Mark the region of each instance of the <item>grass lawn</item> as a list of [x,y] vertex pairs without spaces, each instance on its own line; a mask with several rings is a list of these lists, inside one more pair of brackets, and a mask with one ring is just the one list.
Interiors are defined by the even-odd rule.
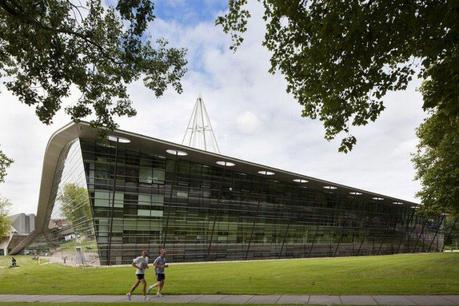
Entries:
[[[165,294],[328,294],[332,295],[373,294],[459,294],[459,253],[437,253],[435,254],[418,254],[354,257],[260,261],[171,265],[167,271]],[[28,257],[17,256],[19,268],[7,268],[10,257],[0,257],[0,294],[125,294],[135,279],[133,267],[76,268],[53,264],[39,264]],[[152,271],[148,271],[147,282],[153,281]]]

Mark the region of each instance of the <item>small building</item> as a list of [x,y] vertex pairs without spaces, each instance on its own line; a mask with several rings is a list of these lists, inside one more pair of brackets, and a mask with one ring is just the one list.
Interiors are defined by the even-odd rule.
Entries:
[[4,256],[9,255],[10,251],[13,249],[22,241],[33,231],[35,230],[35,214],[30,214],[21,213],[9,216],[11,223],[9,235],[0,240],[0,256]]

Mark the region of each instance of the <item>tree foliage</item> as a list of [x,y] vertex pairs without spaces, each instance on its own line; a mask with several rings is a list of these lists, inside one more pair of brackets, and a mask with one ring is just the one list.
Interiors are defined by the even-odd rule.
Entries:
[[422,201],[423,205],[423,210],[428,213],[443,212],[453,215],[459,214],[459,117],[453,118],[448,116],[441,112],[435,112],[421,124],[417,131],[419,142],[417,150],[412,159],[416,169],[417,174],[416,178],[420,180],[422,188],[417,194]]
[[76,121],[91,115],[93,125],[111,128],[117,127],[113,116],[133,116],[136,112],[128,95],[126,85],[142,78],[146,87],[154,91],[156,96],[161,96],[170,84],[178,92],[182,91],[180,80],[185,72],[185,49],[169,48],[166,40],[160,39],[153,43],[145,33],[148,26],[155,17],[153,13],[154,5],[151,0],[118,0],[115,6],[103,6],[100,0],[87,0],[85,4],[70,0],[0,0],[0,75],[7,89],[17,96],[21,102],[34,107],[39,118],[45,124],[51,123],[54,115],[62,106],[63,98],[68,97],[75,88],[81,95],[78,100],[66,107],[65,111]]
[[11,205],[10,201],[7,199],[0,196],[0,238],[7,236],[9,235],[11,222],[8,216],[8,209]]
[[446,247],[457,248],[459,244],[459,221],[457,217],[457,216],[448,215],[445,219],[443,230],[445,234],[444,241],[445,248]]
[[412,158],[416,171],[416,177],[421,183],[421,189],[417,194],[423,204],[423,212],[429,214],[443,212],[455,218],[459,215],[459,120],[458,112],[459,106],[459,46],[452,50],[444,50],[445,55],[441,61],[432,63],[427,72],[428,78],[424,80],[421,89],[424,101],[424,107],[430,110],[430,115],[417,130],[419,141],[416,151]]
[[92,214],[88,195],[88,191],[84,188],[72,183],[67,183],[63,188],[57,198],[60,203],[60,210],[62,214],[73,226],[76,231],[84,231],[87,227],[87,223],[91,218]]
[[13,160],[9,158],[0,150],[0,183],[4,182],[5,176],[6,178],[7,173],[6,169],[10,166],[13,161]]
[[[359,0],[355,1],[297,0],[258,0],[263,4],[266,33],[263,45],[272,51],[270,72],[280,71],[286,77],[287,89],[303,107],[302,116],[322,120],[325,128],[325,139],[332,139],[339,135],[344,135],[339,150],[348,153],[358,141],[351,133],[351,126],[362,126],[376,120],[384,109],[383,98],[389,91],[404,90],[414,75],[422,79],[423,109],[430,112],[431,116],[419,128],[417,132],[420,142],[413,159],[422,188],[418,194],[424,205],[423,213],[458,213],[459,197],[459,149],[459,2],[454,0],[427,1],[423,0],[405,1]],[[233,43],[232,48],[236,49],[243,41],[242,34],[246,29],[250,13],[247,8],[248,0],[229,0],[229,10],[227,14],[218,18],[216,22],[227,33],[231,33]]]
[[[448,90],[455,86],[453,92],[457,92],[457,69],[452,70],[452,66],[458,67],[459,61],[459,25],[457,21],[459,14],[459,2],[452,0],[427,1],[423,0],[407,1],[360,0],[356,1],[297,0],[258,0],[263,4],[266,29],[264,44],[271,52],[271,72],[280,71],[287,80],[287,89],[303,107],[302,116],[321,120],[325,128],[325,139],[332,139],[339,134],[344,134],[339,150],[347,153],[357,141],[351,133],[351,126],[362,126],[376,120],[384,109],[382,97],[389,91],[405,89],[412,77],[416,75],[424,79],[430,79],[436,90],[431,99],[424,96],[424,109],[436,107],[456,116],[459,109],[459,103],[437,99],[436,95],[447,95]],[[246,6],[248,0],[229,0],[229,12],[217,19],[216,23],[222,26],[224,31],[232,34],[233,48],[237,48],[243,41],[241,34],[245,31],[250,13]],[[453,76],[456,83],[450,82],[445,87],[442,80]]]

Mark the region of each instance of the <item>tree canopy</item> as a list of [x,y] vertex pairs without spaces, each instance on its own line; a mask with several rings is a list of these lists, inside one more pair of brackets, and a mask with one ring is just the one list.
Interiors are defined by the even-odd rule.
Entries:
[[126,85],[142,78],[146,87],[154,91],[156,96],[161,96],[169,85],[179,92],[183,91],[180,81],[186,70],[185,50],[168,47],[167,41],[163,39],[152,42],[145,32],[149,24],[155,17],[153,13],[154,5],[151,0],[119,0],[112,6],[103,6],[100,0],[88,0],[80,5],[80,1],[64,0],[1,0],[0,5],[0,76],[4,81],[6,88],[18,97],[20,101],[35,108],[38,118],[45,124],[51,123],[55,114],[62,106],[63,98],[70,96],[73,90],[77,91],[79,98],[64,109],[75,122],[92,114],[91,124],[108,128],[116,127],[115,116],[133,116],[136,112],[129,97]]
[[[287,82],[287,89],[303,107],[302,116],[321,120],[325,128],[325,139],[343,137],[339,150],[348,153],[358,141],[350,129],[354,126],[362,126],[376,120],[384,109],[383,97],[390,91],[405,90],[414,76],[422,79],[423,109],[432,115],[419,128],[417,134],[420,139],[418,150],[413,159],[422,188],[418,194],[426,211],[458,213],[459,193],[458,157],[459,73],[459,2],[452,0],[427,1],[423,0],[405,1],[362,0],[352,1],[304,0],[258,0],[263,5],[266,30],[263,45],[272,52],[270,72],[281,71]],[[233,43],[231,47],[234,51],[241,45],[250,13],[247,0],[229,0],[229,11],[215,21],[226,33],[230,33]]]
[[4,198],[0,196],[0,238],[2,238],[8,235],[9,234],[11,222],[8,216],[8,209],[11,205],[11,204],[8,199]]
[[11,164],[13,161],[13,160],[7,157],[6,154],[5,155],[1,149],[0,151],[0,183],[3,183],[7,173],[7,169]]
[[423,122],[416,132],[420,140],[416,152],[413,156],[413,160],[417,174],[416,178],[421,181],[422,188],[417,195],[423,201],[425,213],[431,213],[442,212],[454,215],[459,214],[459,124],[459,118],[451,118],[440,112],[436,112]]

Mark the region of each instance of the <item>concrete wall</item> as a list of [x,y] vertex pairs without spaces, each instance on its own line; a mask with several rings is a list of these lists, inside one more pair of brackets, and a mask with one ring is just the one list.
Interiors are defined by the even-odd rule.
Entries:
[[33,214],[27,214],[22,213],[10,216],[10,220],[11,220],[13,228],[20,234],[28,234],[34,230],[35,228],[35,215]]
[[0,239],[0,256],[7,256],[9,252],[8,250],[13,248],[15,244],[16,244],[22,240],[35,229],[35,214],[29,214],[21,213],[19,214],[13,215],[9,217],[11,221],[11,231],[9,236],[2,239]]

